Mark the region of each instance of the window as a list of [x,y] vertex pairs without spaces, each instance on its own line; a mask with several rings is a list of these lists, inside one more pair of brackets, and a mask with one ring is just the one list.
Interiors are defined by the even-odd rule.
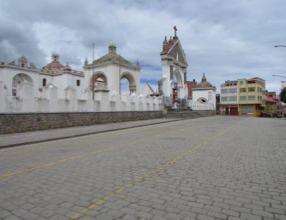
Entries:
[[23,67],[24,69],[25,65],[24,63],[23,63],[21,63],[21,67]]
[[262,92],[262,88],[258,88],[260,87],[257,88],[258,92]]
[[255,96],[248,96],[248,100],[251,101],[251,100],[255,100]]
[[255,87],[249,87],[248,90],[248,92],[255,92]]
[[226,94],[227,93],[227,89],[221,89],[221,94]]
[[261,101],[262,100],[262,96],[258,96],[258,100]]
[[240,88],[240,92],[246,92],[246,88]]
[[77,86],[80,86],[80,80],[77,80],[76,82]]
[[243,85],[243,81],[239,81],[240,85]]
[[45,86],[46,86],[46,80],[47,79],[43,78],[42,85]]
[[240,101],[245,101],[246,100],[246,96],[240,96]]
[[16,89],[12,89],[12,95],[15,96],[17,95],[17,90]]
[[229,91],[229,93],[237,93],[237,89],[235,88],[230,88]]
[[228,101],[228,97],[221,97],[221,101],[223,102],[224,101]]
[[237,96],[229,96],[229,101],[237,101]]

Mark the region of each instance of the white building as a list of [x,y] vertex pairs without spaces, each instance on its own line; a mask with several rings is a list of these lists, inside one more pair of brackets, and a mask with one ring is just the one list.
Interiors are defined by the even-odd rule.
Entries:
[[192,89],[192,96],[193,100],[191,101],[190,106],[193,110],[216,110],[216,96],[215,91],[216,93],[216,88],[210,83],[207,80],[205,76],[205,74],[203,74],[202,81],[197,86]]
[[59,62],[59,54],[52,54],[52,62],[41,68],[36,67],[36,65],[31,62],[24,56],[23,56],[18,59],[6,64],[2,62],[0,65],[0,81],[4,83],[6,87],[9,96],[23,97],[23,94],[20,94],[19,90],[24,84],[32,90],[31,95],[34,97],[43,97],[42,93],[45,86],[51,84],[60,89],[57,91],[59,92],[58,96],[64,99],[65,95],[65,89],[71,86],[75,89],[78,95],[79,95],[84,88],[84,84],[83,81],[84,77],[84,73],[79,71],[72,70],[68,65],[64,65]]
[[103,86],[108,90],[114,91],[120,94],[121,93],[120,88],[120,82],[124,77],[129,81],[129,85],[130,96],[133,92],[138,95],[140,94],[140,66],[139,61],[134,65],[125,59],[121,56],[117,54],[115,45],[110,45],[108,49],[109,49],[108,53],[100,58],[94,61],[90,64],[86,61],[84,66],[85,74],[85,85],[94,91],[99,87]]
[[233,81],[228,80],[224,82],[226,83],[221,84],[220,89],[221,90],[220,101],[222,114],[229,115],[238,115],[239,106],[238,103],[238,95],[237,80],[233,80]]
[[141,94],[145,96],[152,95],[156,94],[151,86],[149,82],[146,82],[146,83],[143,88],[140,94]]
[[[72,70],[68,64],[64,65],[60,63],[58,54],[52,54],[52,62],[41,68],[39,68],[23,56],[16,60],[9,63],[0,62],[0,113],[25,112],[62,112],[109,111],[142,111],[161,110],[161,97],[152,97],[148,94],[140,94],[140,66],[138,60],[135,65],[116,53],[116,45],[109,45],[107,54],[91,63],[86,60],[84,64],[84,72]],[[129,82],[129,88],[130,94],[127,96],[121,96],[120,80],[126,78]]]

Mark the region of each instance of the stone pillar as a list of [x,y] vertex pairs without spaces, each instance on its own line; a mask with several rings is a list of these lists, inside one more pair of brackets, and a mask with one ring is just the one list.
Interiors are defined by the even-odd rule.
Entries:
[[44,90],[46,96],[49,101],[49,109],[48,107],[47,112],[57,112],[58,110],[58,104],[59,106],[58,97],[58,92],[56,87],[51,84],[47,86],[46,86]]
[[65,97],[66,101],[65,103],[67,111],[72,112],[78,111],[77,110],[77,93],[76,89],[71,86],[68,86],[65,90]]
[[7,88],[3,82],[1,80],[0,83],[0,113],[4,113],[7,106],[6,105],[5,99],[8,94],[8,92]]
[[98,110],[103,111],[111,111],[110,107],[109,96],[109,90],[101,89],[97,89],[99,90],[95,90],[95,97],[96,105],[99,105],[100,107],[96,109]]
[[23,107],[22,112],[33,112],[35,111],[34,104],[34,100],[33,85],[27,82],[22,82],[24,83],[18,88],[19,96],[22,100],[23,98]]

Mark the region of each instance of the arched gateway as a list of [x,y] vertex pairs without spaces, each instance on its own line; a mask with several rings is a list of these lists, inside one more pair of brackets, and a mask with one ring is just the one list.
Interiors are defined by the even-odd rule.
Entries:
[[91,91],[95,92],[99,90],[109,91],[119,93],[121,93],[121,82],[120,84],[121,79],[127,79],[129,83],[129,88],[130,94],[135,93],[139,96],[140,74],[140,67],[139,62],[133,64],[122,57],[121,55],[117,54],[116,46],[112,44],[108,46],[108,53],[105,55],[89,64],[87,59],[84,66],[85,72],[85,78],[89,81],[85,82],[90,86]]

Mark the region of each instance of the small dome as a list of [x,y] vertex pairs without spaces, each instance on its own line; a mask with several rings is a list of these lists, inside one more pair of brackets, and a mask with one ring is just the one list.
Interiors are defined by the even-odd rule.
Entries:
[[211,83],[207,82],[202,82],[200,83],[195,87],[200,88],[213,87]]
[[52,54],[52,62],[48,64],[45,66],[43,67],[46,69],[52,70],[55,69],[59,69],[59,70],[63,68],[64,68],[64,64],[63,66],[59,61],[59,56],[60,58],[59,54],[54,54],[56,53]]
[[70,66],[67,64],[65,64],[67,65],[63,67],[63,71],[71,71],[72,70]]
[[208,82],[205,76],[205,74],[204,72],[201,83],[197,84],[196,88],[204,88],[213,87],[211,83]]

